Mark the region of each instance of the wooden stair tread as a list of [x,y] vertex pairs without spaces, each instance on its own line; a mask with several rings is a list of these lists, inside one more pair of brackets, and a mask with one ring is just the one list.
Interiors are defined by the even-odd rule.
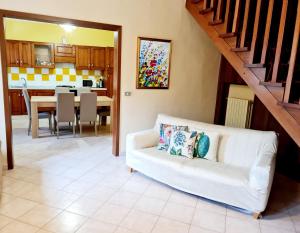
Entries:
[[286,109],[285,107],[278,105],[278,101],[282,101],[284,89],[283,87],[272,87],[268,86],[260,85],[260,78],[258,78],[253,69],[266,69],[254,67],[250,68],[244,66],[245,63],[252,63],[252,61],[250,62],[252,55],[252,53],[249,57],[249,51],[243,52],[235,52],[231,51],[232,47],[228,44],[226,40],[230,38],[223,39],[219,37],[219,34],[222,33],[221,29],[223,25],[218,25],[212,26],[208,23],[211,22],[203,15],[199,14],[199,9],[196,4],[192,4],[190,0],[186,0],[186,7],[190,13],[201,27],[206,32],[213,42],[218,49],[223,55],[231,64],[233,67],[255,94],[266,107],[268,110],[282,126],[295,142],[300,146],[300,112],[298,109],[294,110]]

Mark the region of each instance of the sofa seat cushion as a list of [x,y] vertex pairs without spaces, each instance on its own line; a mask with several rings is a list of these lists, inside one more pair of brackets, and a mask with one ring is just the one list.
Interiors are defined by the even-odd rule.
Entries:
[[155,146],[150,148],[140,149],[133,152],[136,156],[137,159],[141,159],[145,163],[149,162],[156,165],[162,169],[165,167],[167,169],[172,169],[188,177],[200,177],[209,181],[209,180],[217,183],[230,185],[231,186],[247,186],[249,182],[249,170],[247,169],[221,163],[204,159],[196,158],[192,160],[182,156],[170,156],[167,152],[158,150]]

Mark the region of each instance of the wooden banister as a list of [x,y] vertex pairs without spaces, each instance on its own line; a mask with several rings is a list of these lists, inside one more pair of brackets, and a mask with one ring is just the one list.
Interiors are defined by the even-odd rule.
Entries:
[[230,9],[231,0],[227,0],[226,3],[226,8],[225,13],[224,24],[223,28],[224,34],[228,33],[228,30],[229,26],[228,28],[229,24],[228,26],[229,21]]
[[266,56],[269,42],[269,39],[271,27],[272,18],[274,5],[274,0],[269,0],[269,3],[267,16],[265,32],[264,37],[262,52],[260,64],[265,64],[266,60]]
[[276,48],[276,52],[275,59],[273,67],[272,79],[271,82],[277,82],[277,78],[279,67],[282,50],[282,45],[284,36],[284,32],[286,20],[288,4],[288,0],[283,0],[282,8],[281,12],[281,16],[280,20],[278,36]]
[[296,59],[297,55],[298,47],[300,32],[300,1],[298,1],[297,14],[295,28],[294,32],[293,41],[290,59],[289,66],[288,74],[287,77],[285,90],[284,97],[284,102],[287,103],[289,102],[290,94],[292,86],[293,76],[295,68],[296,63]]
[[245,46],[246,34],[248,27],[248,21],[250,6],[250,0],[246,0],[245,7],[245,11],[244,15],[243,24],[240,40],[240,48],[244,48]]
[[232,33],[236,34],[238,29],[238,25],[240,21],[238,20],[240,20],[241,10],[241,0],[236,0],[234,14],[232,29]]
[[262,2],[262,0],[257,0],[256,11],[254,25],[253,36],[252,34],[251,48],[249,58],[249,62],[252,63],[253,63],[255,52],[256,45],[258,34],[259,25],[260,17],[260,13]]

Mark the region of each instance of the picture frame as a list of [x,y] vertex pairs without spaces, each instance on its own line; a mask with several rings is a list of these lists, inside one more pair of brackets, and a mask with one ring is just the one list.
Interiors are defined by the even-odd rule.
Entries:
[[169,89],[170,75],[171,56],[172,42],[171,40],[142,37],[138,37],[137,48],[137,60],[136,83],[136,89]]

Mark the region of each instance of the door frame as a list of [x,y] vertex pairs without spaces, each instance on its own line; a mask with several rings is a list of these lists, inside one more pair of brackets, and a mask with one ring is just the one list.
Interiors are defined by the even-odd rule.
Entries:
[[28,20],[49,23],[62,24],[67,23],[75,26],[89,28],[97,29],[114,31],[114,64],[113,87],[113,99],[114,97],[112,113],[114,119],[113,121],[112,134],[113,140],[112,151],[112,155],[119,156],[120,132],[120,97],[121,75],[121,66],[122,26],[110,24],[87,21],[51,16],[6,10],[0,9],[0,44],[1,60],[3,83],[3,91],[4,109],[6,129],[7,158],[8,169],[14,169],[13,145],[12,124],[10,107],[9,96],[8,79],[7,68],[6,45],[4,30],[4,18],[10,18]]

